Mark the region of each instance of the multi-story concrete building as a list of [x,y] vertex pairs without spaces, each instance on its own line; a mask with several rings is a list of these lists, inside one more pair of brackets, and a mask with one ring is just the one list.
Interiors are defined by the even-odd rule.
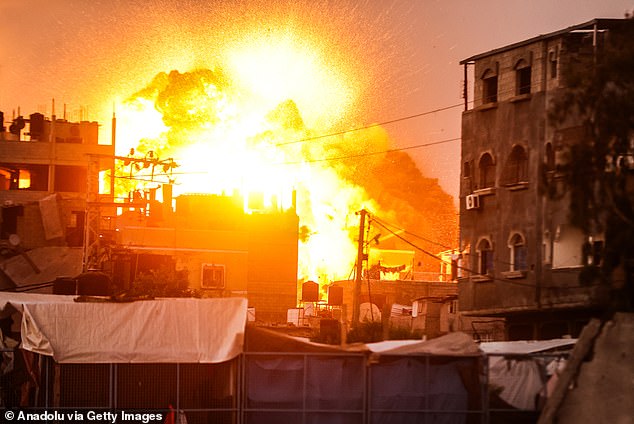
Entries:
[[[0,111],[0,203],[2,207],[0,226],[0,240],[7,240],[13,235],[13,244],[19,242],[23,249],[53,246],[81,247],[83,243],[86,200],[88,191],[99,193],[99,181],[97,177],[88,181],[88,170],[91,163],[95,164],[99,172],[112,172],[114,165],[114,144],[98,144],[98,122],[71,122],[53,117],[49,119],[37,112],[26,118],[18,116],[10,123],[5,120],[4,114]],[[101,197],[113,199],[111,193]]]
[[[297,306],[298,220],[294,204],[284,209],[280,206],[264,207],[257,194],[252,196],[250,211],[245,213],[245,200],[242,196],[182,195],[172,200],[171,185],[154,182],[150,191],[136,190],[124,200],[115,201],[116,163],[121,161],[148,167],[173,165],[173,160],[159,161],[155,158],[116,157],[114,139],[108,144],[98,143],[98,122],[71,122],[37,113],[25,118],[20,116],[5,124],[4,115],[0,113],[0,203],[2,207],[0,225],[0,289],[20,289],[37,284],[39,291],[53,291],[50,285],[40,288],[40,284],[66,279],[70,286],[59,290],[74,292],[73,280],[83,271],[100,270],[113,281],[106,292],[129,290],[138,278],[155,278],[167,281],[166,273],[179,272],[185,285],[207,297],[243,296],[248,298],[259,320],[270,322],[285,322],[287,309]],[[158,201],[156,193],[160,188],[163,193],[162,202]]]
[[475,316],[505,317],[509,339],[551,338],[566,335],[576,336],[588,319],[604,310],[608,297],[608,289],[605,285],[581,282],[578,274],[593,258],[582,252],[602,248],[601,234],[588,235],[569,224],[569,197],[564,193],[560,196],[550,196],[549,191],[563,189],[556,168],[562,147],[577,140],[579,123],[571,122],[557,126],[549,122],[548,115],[551,102],[567,90],[565,69],[581,56],[595,54],[602,46],[611,26],[619,20],[596,19],[585,23],[476,55],[462,61],[465,71],[465,110],[462,116],[462,163],[460,197],[460,238],[462,257],[459,285],[459,302],[461,312]]
[[167,268],[182,273],[189,287],[200,292],[206,297],[227,297],[236,296],[247,297],[258,321],[272,323],[285,322],[288,309],[296,307],[297,301],[298,238],[299,221],[294,205],[284,209],[276,206],[245,212],[243,197],[237,194],[231,196],[199,194],[185,194],[175,198],[175,211],[171,210],[171,200],[168,196],[141,215],[138,210],[127,211],[117,218],[117,231],[112,258],[116,285],[126,287],[143,273],[162,272]]

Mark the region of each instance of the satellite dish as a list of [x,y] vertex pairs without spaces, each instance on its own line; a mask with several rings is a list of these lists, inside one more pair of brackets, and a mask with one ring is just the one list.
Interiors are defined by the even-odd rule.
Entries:
[[9,237],[9,243],[12,247],[16,247],[20,245],[21,241],[19,235],[15,234],[11,234]]

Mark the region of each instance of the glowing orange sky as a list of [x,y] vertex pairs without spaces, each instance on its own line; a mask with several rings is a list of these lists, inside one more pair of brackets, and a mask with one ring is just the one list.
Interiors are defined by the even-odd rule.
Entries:
[[[51,99],[56,98],[58,117],[65,102],[70,116],[83,105],[85,117],[104,123],[105,139],[109,139],[107,128],[113,101],[121,100],[141,87],[160,71],[181,70],[228,63],[225,46],[229,43],[239,43],[253,30],[264,36],[289,29],[301,33],[337,63],[347,63],[356,71],[349,83],[359,95],[350,111],[331,123],[332,128],[340,129],[393,119],[459,103],[462,71],[458,63],[463,58],[507,44],[599,17],[621,17],[632,8],[632,0],[536,1],[406,1],[342,0],[301,2],[288,0],[252,0],[234,1],[114,0],[99,2],[59,0],[1,0],[0,7],[0,107],[8,118],[19,105],[23,114],[39,111],[51,113]],[[405,146],[460,137],[460,108],[386,127],[398,145]],[[444,189],[453,195],[457,193],[459,168],[459,142],[409,151],[425,174],[438,179]],[[322,99],[312,107],[324,107],[328,100]]]

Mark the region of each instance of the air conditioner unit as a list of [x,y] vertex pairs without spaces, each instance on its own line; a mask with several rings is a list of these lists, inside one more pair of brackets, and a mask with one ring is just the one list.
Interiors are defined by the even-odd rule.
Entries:
[[479,195],[476,194],[466,195],[466,208],[467,210],[478,209],[480,206],[480,199]]

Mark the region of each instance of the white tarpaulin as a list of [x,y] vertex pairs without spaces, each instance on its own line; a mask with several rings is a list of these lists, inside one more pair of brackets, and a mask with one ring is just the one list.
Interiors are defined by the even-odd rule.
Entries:
[[123,303],[113,302],[74,302],[73,296],[39,295],[34,294],[2,293],[0,297],[0,311],[15,309],[22,314],[21,328],[22,349],[54,357],[58,363],[170,363],[216,363],[230,360],[242,352],[247,311],[247,300],[243,298],[204,299],[182,298],[171,298]]
[[[538,397],[544,388],[546,373],[545,368],[546,358],[531,357],[530,354],[548,351],[554,349],[572,348],[577,339],[552,339],[554,340],[527,341],[484,342],[480,344],[480,348],[489,356],[489,381],[490,385],[501,389],[499,397],[513,407],[526,410],[534,410],[538,408],[537,401]],[[510,358],[503,356],[508,354]]]

